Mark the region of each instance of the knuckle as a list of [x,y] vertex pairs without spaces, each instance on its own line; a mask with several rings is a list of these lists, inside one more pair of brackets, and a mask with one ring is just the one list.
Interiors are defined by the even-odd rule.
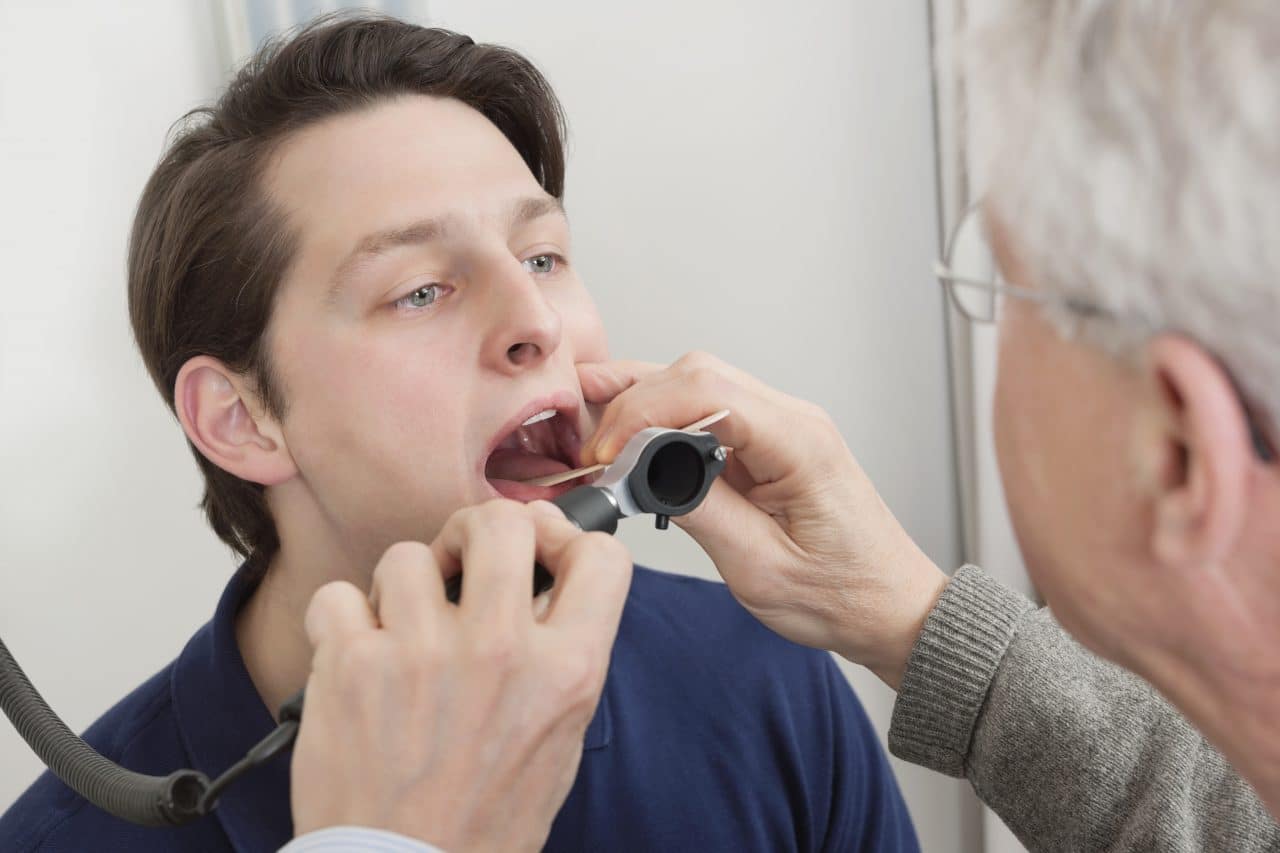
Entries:
[[792,429],[803,431],[803,434],[813,437],[825,443],[829,443],[833,436],[838,436],[838,428],[828,412],[817,404],[808,401],[798,400],[794,407],[786,417]]
[[724,380],[720,372],[710,366],[699,366],[689,371],[689,381],[698,393],[709,395],[714,392],[723,384]]
[[591,708],[603,684],[607,669],[591,655],[579,652],[564,654],[560,656],[550,676],[551,688],[562,703],[569,707],[584,710]]
[[839,430],[834,420],[828,411],[817,405],[810,403],[811,415],[829,435],[838,435]]
[[681,368],[690,371],[706,369],[716,369],[721,366],[719,360],[705,351],[695,350],[687,353],[680,358],[677,363]]
[[350,594],[351,584],[345,581],[330,581],[318,588],[313,594],[308,608],[315,612],[325,612],[335,609]]
[[422,542],[406,540],[394,543],[384,551],[382,559],[375,571],[382,570],[389,566],[406,566],[421,565],[430,555],[430,548]]
[[372,673],[382,672],[388,666],[388,657],[386,648],[379,637],[373,634],[366,634],[351,638],[349,642],[345,643],[336,656],[337,670],[345,680],[357,681],[368,677]]
[[801,416],[812,420],[821,421],[825,419],[826,411],[816,404],[807,400],[797,400],[796,403],[797,410]]
[[635,421],[631,426],[631,432],[635,432],[652,427],[661,425],[662,419],[659,413],[653,407],[653,401],[649,401],[642,407],[637,407],[634,416]]
[[491,628],[472,644],[471,655],[475,664],[492,673],[507,673],[514,672],[522,665],[525,651],[515,632],[504,628]]
[[632,561],[629,550],[623,542],[614,536],[598,531],[584,533],[569,545],[575,556],[591,557],[592,561],[614,566],[630,566]]
[[468,529],[474,533],[489,533],[496,529],[510,529],[511,525],[531,524],[529,512],[523,505],[515,501],[506,499],[495,499],[478,506],[468,517]]
[[436,672],[437,657],[429,648],[417,646],[413,647],[401,646],[391,657],[389,668],[393,670],[397,681],[404,683],[420,683],[431,680]]
[[404,541],[393,544],[384,553],[383,557],[375,567],[373,574],[373,590],[383,590],[393,587],[400,587],[424,570],[432,559],[430,548],[421,542]]

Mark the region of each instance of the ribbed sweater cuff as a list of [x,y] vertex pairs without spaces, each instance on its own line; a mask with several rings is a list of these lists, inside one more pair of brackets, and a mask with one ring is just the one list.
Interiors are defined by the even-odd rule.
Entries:
[[929,616],[911,653],[893,711],[888,739],[890,751],[900,758],[952,776],[963,776],[965,760],[979,715],[996,672],[1014,634],[1019,617],[1034,607],[1030,601],[973,566],[964,566],[955,573]]

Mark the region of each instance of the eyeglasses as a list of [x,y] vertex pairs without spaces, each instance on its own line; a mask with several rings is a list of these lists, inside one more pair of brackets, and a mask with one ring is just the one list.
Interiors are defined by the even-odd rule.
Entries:
[[1082,318],[1102,318],[1133,324],[1144,324],[1141,320],[1120,318],[1112,312],[1092,303],[1076,298],[1005,282],[1000,273],[984,231],[979,205],[975,204],[967,209],[951,233],[942,260],[934,263],[934,273],[947,291],[951,304],[967,319],[978,324],[991,324],[997,322],[1006,297],[1013,297],[1040,305],[1061,307]]
[[[1043,306],[1063,308],[1083,320],[1097,320],[1143,327],[1151,334],[1159,330],[1142,318],[1126,317],[1085,300],[1010,283],[1003,281],[984,231],[979,204],[974,204],[965,211],[948,238],[942,259],[934,264],[935,275],[947,292],[950,304],[964,317],[974,323],[984,325],[998,322],[1006,299],[1012,297]],[[1260,426],[1260,419],[1237,383],[1224,366],[1245,414],[1255,452],[1262,462],[1269,463],[1277,457],[1276,449]]]

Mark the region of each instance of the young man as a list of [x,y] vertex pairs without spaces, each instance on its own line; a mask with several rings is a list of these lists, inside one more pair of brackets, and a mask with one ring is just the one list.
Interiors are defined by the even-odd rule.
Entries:
[[[154,174],[140,202],[128,265],[131,316],[143,358],[186,433],[207,479],[204,507],[217,534],[246,557],[211,620],[167,668],[91,727],[88,740],[125,766],[157,774],[188,765],[212,774],[223,770],[273,727],[272,712],[305,682],[313,660],[302,617],[315,590],[336,579],[369,589],[371,569],[392,542],[431,540],[455,511],[500,495],[522,501],[555,496],[520,480],[578,465],[580,444],[595,430],[595,412],[584,403],[577,366],[608,359],[604,330],[572,262],[563,197],[562,120],[549,86],[521,56],[446,32],[366,17],[325,22],[265,51],[238,76],[220,102],[184,127]],[[916,849],[914,834],[882,750],[847,684],[826,655],[791,645],[757,624],[720,585],[637,570],[618,631],[609,676],[586,734],[579,773],[546,843],[549,850],[616,849]],[[228,789],[214,818],[177,830],[140,829],[107,817],[46,774],[0,820],[3,849],[273,850],[292,836],[288,760],[281,759]]]

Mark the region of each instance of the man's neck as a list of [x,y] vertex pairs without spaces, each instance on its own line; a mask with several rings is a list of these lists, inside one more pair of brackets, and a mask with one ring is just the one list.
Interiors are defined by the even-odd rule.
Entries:
[[[1218,688],[1202,681],[1194,691],[1169,692],[1170,698],[1252,786],[1273,816],[1280,820],[1280,684],[1249,684],[1246,677],[1223,677],[1214,680]],[[1275,656],[1280,649],[1272,648],[1271,654]]]
[[244,662],[255,688],[274,718],[283,702],[305,684],[310,668],[310,647],[303,629],[303,618],[309,595],[302,596],[279,582],[273,566],[236,617],[236,640]]
[[[1168,647],[1159,657],[1149,662],[1147,676],[1195,724],[1257,792],[1272,814],[1280,820],[1280,621],[1276,618],[1280,600],[1280,564],[1253,571],[1212,570],[1205,573],[1199,594],[1181,627],[1183,642]],[[1192,643],[1185,642],[1188,629],[1198,635]]]
[[319,553],[298,554],[283,548],[272,559],[260,584],[238,614],[236,620],[236,640],[247,670],[257,691],[274,717],[283,703],[304,686],[311,669],[312,649],[304,629],[304,618],[312,596],[319,587],[333,580],[345,580],[367,590],[368,574],[354,573],[340,565],[333,564],[333,552],[329,552],[329,562]]

